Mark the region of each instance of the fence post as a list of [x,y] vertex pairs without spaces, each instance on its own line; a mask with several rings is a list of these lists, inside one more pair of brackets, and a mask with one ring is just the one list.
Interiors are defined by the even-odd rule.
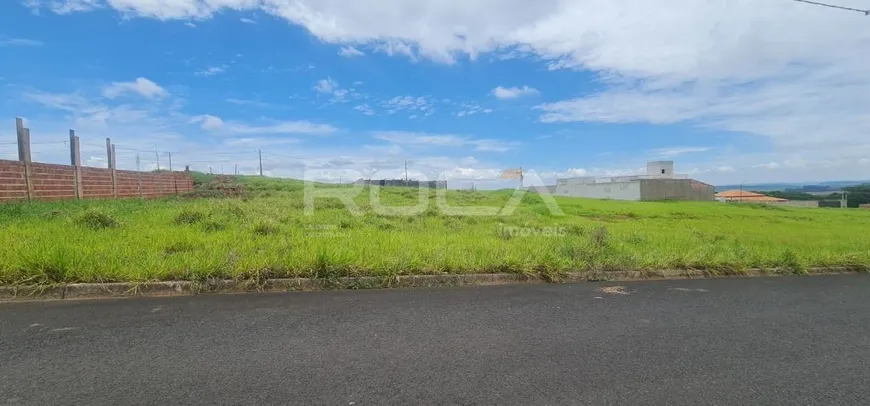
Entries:
[[116,158],[116,153],[115,144],[112,144],[111,147],[112,159],[111,157],[112,163],[112,169],[111,169],[113,189],[113,197],[117,198],[118,196],[116,176],[117,163]]
[[74,179],[75,197],[77,200],[82,198],[83,185],[82,184],[81,163],[80,152],[79,137],[75,135],[75,131],[71,129],[69,130],[70,142],[70,152],[71,164],[74,170]]
[[33,186],[31,178],[31,169],[30,164],[31,160],[30,139],[30,133],[29,129],[23,126],[23,119],[19,118],[16,118],[16,127],[19,157],[19,161],[23,162],[27,197],[28,201],[33,200]]
[[140,157],[138,151],[136,154],[136,170],[137,174],[138,194],[140,200],[143,198],[142,193],[141,174],[140,163]]
[[178,195],[178,191],[177,178],[175,172],[173,172],[172,165],[172,159],[171,152],[168,152],[169,164],[169,171],[172,177],[174,187],[175,195]]
[[111,176],[112,192],[112,197],[117,197],[116,188],[115,170],[114,147],[112,143],[110,138],[106,138],[107,158],[108,170],[109,168]]

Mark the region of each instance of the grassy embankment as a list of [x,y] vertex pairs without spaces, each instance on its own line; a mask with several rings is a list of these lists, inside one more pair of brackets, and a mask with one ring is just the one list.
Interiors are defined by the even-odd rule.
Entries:
[[[536,194],[528,194],[512,216],[458,217],[440,214],[432,200],[426,213],[411,217],[378,216],[368,205],[368,192],[356,197],[365,214],[353,217],[338,200],[318,200],[314,216],[304,216],[301,182],[248,177],[240,179],[248,192],[245,198],[76,201],[0,205],[0,284],[114,281],[197,280],[216,277],[260,280],[272,277],[333,277],[337,276],[491,272],[537,273],[556,278],[560,273],[576,270],[714,269],[729,273],[755,267],[783,267],[798,272],[812,266],[845,266],[865,270],[870,268],[870,211],[827,209],[804,209],[705,202],[630,202],[556,198],[565,216],[553,216]],[[512,196],[510,191],[484,192],[448,192],[451,204],[501,206]],[[391,205],[412,205],[417,198],[417,190],[381,188],[382,200]],[[528,236],[512,234],[503,227],[523,227]]]

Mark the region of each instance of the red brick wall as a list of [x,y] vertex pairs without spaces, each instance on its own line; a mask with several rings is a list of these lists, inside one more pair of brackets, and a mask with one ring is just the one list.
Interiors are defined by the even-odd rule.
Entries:
[[0,202],[7,201],[25,199],[27,198],[27,191],[25,177],[25,169],[23,163],[16,161],[0,160]]
[[81,167],[82,185],[82,198],[113,198],[111,171],[108,169],[99,168]]
[[30,176],[34,198],[40,200],[75,199],[75,169],[71,166],[31,162],[30,167]]
[[141,194],[143,198],[168,196],[186,192],[192,190],[193,186],[193,178],[183,173],[176,172],[170,173],[141,173],[133,171],[128,171],[116,170],[116,184],[119,197],[138,197],[141,189]]
[[[118,170],[115,171],[116,189],[113,195],[111,170],[103,168],[80,167],[82,198],[112,198],[114,194],[119,198],[141,197],[146,198],[169,196],[193,190],[193,180],[191,176],[182,172],[164,173],[153,173]],[[73,166],[39,163],[30,163],[33,198],[40,200],[75,199],[75,170]],[[27,188],[24,163],[17,161],[0,160],[0,201],[22,200],[27,199]]]

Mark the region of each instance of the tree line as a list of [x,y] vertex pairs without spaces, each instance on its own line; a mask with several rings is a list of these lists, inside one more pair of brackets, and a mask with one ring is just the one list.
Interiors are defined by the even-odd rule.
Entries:
[[[769,196],[791,200],[838,200],[842,197],[840,192],[833,192],[828,195],[816,195],[790,190],[785,191],[755,192]],[[847,207],[857,207],[861,204],[870,204],[870,183],[846,187],[842,187],[841,190],[847,192]]]

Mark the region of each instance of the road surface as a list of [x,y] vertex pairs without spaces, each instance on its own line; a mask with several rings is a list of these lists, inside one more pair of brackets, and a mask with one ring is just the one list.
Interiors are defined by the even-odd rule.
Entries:
[[550,404],[867,404],[870,399],[870,276],[831,276],[620,283],[628,294],[602,293],[599,288],[616,284],[535,285],[445,289],[349,291],[0,304],[0,404],[298,404],[302,405],[463,404],[545,405]]

